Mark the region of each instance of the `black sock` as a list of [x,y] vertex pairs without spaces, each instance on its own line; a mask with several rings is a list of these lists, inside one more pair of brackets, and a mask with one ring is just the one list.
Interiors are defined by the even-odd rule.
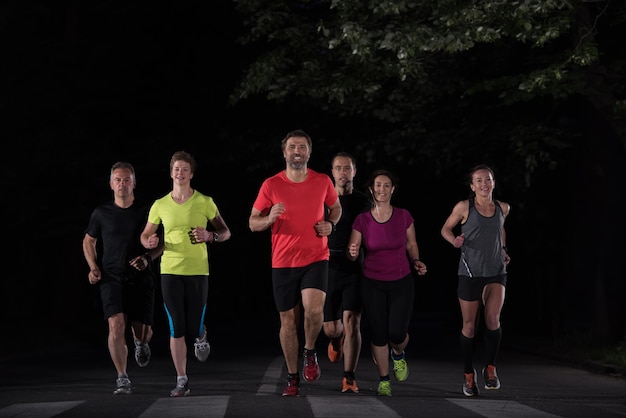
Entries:
[[390,376],[388,375],[384,376],[382,376],[380,377],[380,381],[388,381],[390,380]]
[[473,350],[474,338],[465,337],[461,332],[460,337],[460,343],[462,359],[464,364],[464,373],[473,373],[473,361],[472,363],[473,355]]
[[344,371],[343,373],[343,377],[354,379],[355,377],[355,373],[350,371]]
[[499,351],[500,344],[502,336],[502,329],[500,326],[498,329],[494,330],[485,329],[484,334],[485,352],[485,356],[487,361],[486,365],[496,365],[496,358]]

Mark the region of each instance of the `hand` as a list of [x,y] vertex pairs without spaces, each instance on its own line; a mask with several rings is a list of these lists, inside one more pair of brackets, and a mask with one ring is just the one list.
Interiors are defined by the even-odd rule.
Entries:
[[505,250],[504,253],[504,262],[505,266],[509,266],[507,265],[509,264],[511,259],[509,255],[508,255]]
[[454,238],[454,240],[452,244],[455,248],[460,248],[463,244],[465,239],[463,234],[460,235]]
[[196,227],[192,229],[189,233],[190,238],[192,243],[194,244],[196,243],[207,242],[209,233],[208,232],[205,228],[200,226],[196,226]]
[[355,258],[358,256],[359,250],[359,249],[356,243],[351,243],[348,247],[348,253],[351,257]]
[[418,275],[424,275],[427,273],[427,269],[426,264],[419,260],[414,260],[413,263],[413,265]]
[[325,221],[320,221],[315,224],[314,228],[316,231],[316,235],[319,236],[327,236],[331,235],[332,231],[332,223],[324,220]]
[[98,268],[91,270],[88,274],[88,279],[90,284],[95,284],[101,280],[101,272],[99,268]]
[[152,249],[157,247],[159,243],[159,238],[157,234],[155,233],[148,238],[147,247],[145,248],[150,249]]
[[142,255],[134,258],[129,262],[130,265],[137,270],[142,271],[146,269],[148,267],[149,263],[148,256],[146,255]]
[[285,213],[285,208],[283,202],[280,202],[275,205],[272,206],[268,215],[269,224],[271,225],[281,216]]

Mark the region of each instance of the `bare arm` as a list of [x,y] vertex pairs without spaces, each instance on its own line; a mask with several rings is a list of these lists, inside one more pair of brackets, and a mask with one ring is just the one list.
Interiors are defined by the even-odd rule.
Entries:
[[220,214],[218,214],[214,219],[210,221],[211,224],[214,228],[216,233],[218,233],[218,242],[222,242],[228,240],[232,235],[230,230],[228,226]]
[[[506,234],[506,231],[504,227],[502,229],[502,241],[504,256],[504,260],[506,266],[510,263],[510,257],[508,254]],[[504,202],[500,202],[501,207],[504,215],[506,220],[506,218],[510,212],[511,207],[508,203]]]
[[251,213],[249,219],[249,227],[252,232],[259,232],[268,229],[285,211],[284,203],[280,202],[275,205],[273,205],[267,215],[265,215],[260,211],[252,207]]
[[358,230],[352,229],[347,250],[347,258],[351,261],[355,261],[358,257],[361,246],[362,240],[362,234]]
[[156,232],[159,226],[150,222],[147,222],[143,232],[142,232],[140,237],[142,245],[147,249],[154,249],[159,246],[160,240]]
[[453,229],[461,222],[468,218],[467,217],[469,212],[469,200],[465,200],[457,203],[445,222],[441,230],[442,237],[456,248],[460,248],[464,242],[464,238],[463,234],[455,237]]
[[337,201],[331,206],[327,208],[329,212],[327,220],[320,221],[315,225],[315,229],[318,236],[326,236],[330,235],[333,231],[333,225],[336,225],[341,217],[342,211],[341,205],[338,198]]
[[88,276],[89,283],[94,284],[101,280],[101,272],[99,267],[97,263],[97,252],[96,250],[97,238],[93,237],[88,234],[84,234],[83,243],[82,242],[84,256],[86,260],[90,270]]
[[427,270],[426,266],[420,259],[419,249],[416,240],[416,235],[414,225],[414,223],[410,223],[412,224],[407,228],[406,233],[406,249],[409,259],[411,263],[419,275],[424,275]]

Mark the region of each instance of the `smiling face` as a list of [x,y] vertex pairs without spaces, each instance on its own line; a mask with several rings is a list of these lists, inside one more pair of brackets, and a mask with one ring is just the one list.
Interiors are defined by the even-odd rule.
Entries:
[[477,169],[472,175],[472,180],[470,186],[471,190],[478,196],[487,197],[492,193],[495,187],[495,181],[492,172],[486,169]]
[[307,166],[310,156],[310,150],[307,138],[295,136],[287,139],[283,149],[283,155],[288,165],[293,169],[301,169]]
[[171,172],[170,174],[173,181],[177,184],[181,185],[189,183],[193,176],[190,163],[183,160],[176,160],[172,165]]
[[372,194],[374,198],[377,202],[385,202],[390,200],[393,193],[395,187],[391,178],[385,175],[379,175],[373,180]]

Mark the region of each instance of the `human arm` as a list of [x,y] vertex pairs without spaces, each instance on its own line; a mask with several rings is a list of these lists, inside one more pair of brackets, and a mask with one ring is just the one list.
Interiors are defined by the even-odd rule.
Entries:
[[346,256],[350,261],[354,261],[358,258],[362,241],[362,236],[361,232],[354,229],[352,229],[348,243]]
[[253,207],[249,218],[249,227],[252,232],[259,232],[268,229],[285,211],[284,203],[280,202],[271,207],[266,216],[260,211]]
[[406,248],[407,254],[412,265],[418,274],[419,275],[423,275],[427,273],[427,268],[425,264],[420,259],[419,248],[416,241],[416,235],[414,225],[414,223],[410,223],[412,224],[407,228],[406,233]]
[[454,207],[451,213],[446,220],[441,230],[442,237],[456,248],[460,248],[463,244],[464,240],[464,235],[455,236],[454,229],[459,223],[467,219],[469,211],[469,200],[465,200],[457,203]]
[[150,222],[146,222],[146,226],[141,234],[141,244],[147,249],[154,249],[158,247],[160,242],[160,238],[158,236],[156,232],[159,226]]
[[99,267],[97,263],[97,252],[96,250],[97,238],[93,237],[86,233],[85,233],[82,244],[84,256],[86,260],[90,270],[88,274],[88,279],[90,284],[94,284],[101,280],[101,272]]
[[209,235],[205,240],[211,243],[222,242],[228,240],[231,236],[231,232],[228,226],[223,219],[219,213],[218,213],[216,217],[209,221],[215,230],[214,232],[210,232],[205,230]]
[[[506,235],[506,231],[504,227],[502,229],[502,248],[504,259],[504,264],[507,265],[510,263],[510,257],[508,254],[507,242]],[[504,202],[500,202],[500,205],[502,209],[504,217],[506,218],[510,212],[511,207],[508,203]]]
[[150,264],[153,261],[157,258],[162,255],[164,247],[164,241],[157,236],[157,246],[149,250],[143,254],[134,258],[130,261],[130,265],[134,268],[141,271],[146,269]]
[[341,217],[342,211],[341,205],[339,199],[335,203],[327,208],[328,212],[327,219],[319,222],[315,225],[315,229],[318,236],[326,236],[330,235],[333,231],[335,226],[339,221]]

